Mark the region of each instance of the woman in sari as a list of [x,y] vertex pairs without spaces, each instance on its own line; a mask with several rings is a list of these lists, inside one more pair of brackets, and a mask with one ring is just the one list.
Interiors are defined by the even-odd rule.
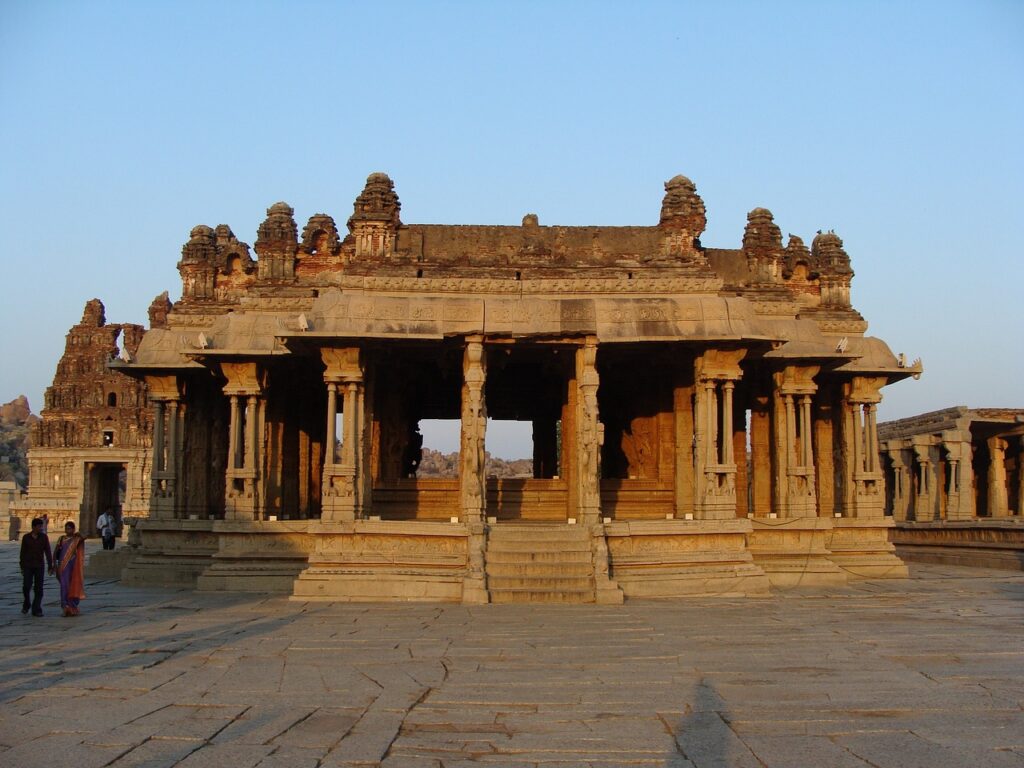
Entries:
[[60,601],[64,616],[75,616],[79,614],[79,601],[85,597],[83,571],[85,555],[84,537],[77,533],[75,523],[68,521],[65,526],[65,534],[58,539],[54,553],[55,569],[60,588]]

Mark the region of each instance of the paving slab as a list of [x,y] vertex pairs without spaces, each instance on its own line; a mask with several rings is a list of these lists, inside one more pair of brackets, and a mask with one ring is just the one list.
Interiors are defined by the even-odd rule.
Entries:
[[297,603],[277,596],[197,593],[181,589],[128,588],[110,580],[89,581],[81,617],[60,618],[55,582],[49,581],[42,619],[21,616],[15,543],[1,543],[0,576],[11,586],[0,598],[0,765],[9,768],[44,766],[311,768],[376,765],[409,768],[626,766],[800,768],[1024,766],[1024,573],[912,564],[910,580],[868,581],[820,590],[791,589],[760,599],[631,600],[620,606],[378,604]]

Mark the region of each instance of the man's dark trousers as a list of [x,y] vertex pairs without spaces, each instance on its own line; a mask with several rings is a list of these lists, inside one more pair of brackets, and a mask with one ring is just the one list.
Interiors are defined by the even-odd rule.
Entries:
[[24,597],[23,608],[26,609],[29,607],[29,599],[30,589],[34,588],[34,598],[31,604],[32,614],[40,614],[42,611],[43,589],[44,581],[44,566],[30,568],[23,568],[23,593]]

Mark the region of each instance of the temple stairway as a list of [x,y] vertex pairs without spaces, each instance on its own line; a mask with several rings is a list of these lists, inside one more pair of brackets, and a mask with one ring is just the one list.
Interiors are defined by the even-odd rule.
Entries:
[[485,561],[488,587],[491,603],[529,602],[590,603],[596,602],[594,571],[589,530],[584,526],[549,523],[532,523],[502,522],[490,527]]

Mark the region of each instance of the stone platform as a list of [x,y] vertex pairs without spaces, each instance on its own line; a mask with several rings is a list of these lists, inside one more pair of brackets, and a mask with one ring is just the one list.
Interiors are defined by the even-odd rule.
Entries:
[[911,579],[857,581],[830,588],[777,588],[763,599],[695,598],[679,601],[628,600],[624,605],[345,604],[175,588],[136,588],[89,578],[81,617],[60,619],[53,579],[48,580],[43,619],[21,616],[16,543],[0,544],[0,577],[9,585],[0,605],[0,764],[8,768],[66,765],[266,768],[352,766],[463,768],[473,765],[538,766],[806,767],[867,768],[1024,765],[1024,651],[1020,642],[1024,573],[911,564]]
[[1019,519],[918,522],[903,522],[891,533],[899,556],[906,560],[936,564],[1018,570],[1024,570],[1024,522]]

